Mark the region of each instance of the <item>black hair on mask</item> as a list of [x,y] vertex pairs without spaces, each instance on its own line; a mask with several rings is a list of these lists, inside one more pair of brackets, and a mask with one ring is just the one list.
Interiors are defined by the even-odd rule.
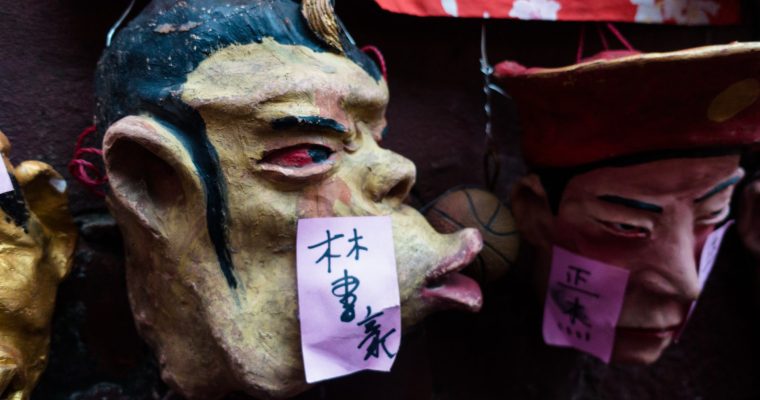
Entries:
[[[147,114],[164,124],[183,144],[190,154],[204,185],[207,203],[207,228],[216,252],[220,266],[230,288],[236,288],[238,283],[233,273],[234,268],[227,242],[227,215],[226,188],[216,151],[208,140],[204,122],[199,113],[181,100],[183,86],[189,73],[213,53],[230,45],[260,43],[265,38],[271,38],[280,44],[304,46],[318,52],[337,52],[311,30],[301,11],[301,2],[291,0],[154,0],[126,27],[117,34],[112,44],[102,55],[96,71],[96,120],[99,132],[103,133],[109,126],[125,116]],[[382,79],[378,67],[352,43],[344,32],[340,32],[341,53],[361,67],[376,80]]]

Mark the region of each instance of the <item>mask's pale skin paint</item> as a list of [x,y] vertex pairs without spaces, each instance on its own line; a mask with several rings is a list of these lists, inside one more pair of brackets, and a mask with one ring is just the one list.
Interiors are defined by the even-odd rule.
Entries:
[[733,184],[745,174],[738,166],[739,156],[671,159],[623,167],[600,168],[572,178],[565,189],[557,215],[552,214],[544,191],[534,174],[524,178],[513,193],[513,203],[518,226],[524,238],[537,248],[536,277],[541,293],[545,293],[552,245],[557,245],[584,256],[629,269],[631,273],[619,322],[612,362],[641,363],[647,364],[656,361],[673,339],[673,335],[685,319],[690,303],[699,296],[698,271],[699,256],[705,240],[718,224],[728,217]]
[[472,228],[448,236],[436,233],[418,212],[402,203],[415,180],[415,167],[410,161],[376,144],[386,124],[384,115],[389,95],[385,81],[376,81],[349,59],[330,53],[317,53],[305,47],[282,45],[266,38],[262,43],[227,47],[211,55],[190,74],[183,89],[183,100],[201,113],[210,142],[217,151],[227,189],[228,239],[239,289],[231,289],[223,277],[205,227],[206,206],[202,186],[189,154],[175,136],[155,120],[144,116],[128,116],[110,127],[103,146],[113,193],[108,201],[123,231],[128,248],[127,275],[130,298],[140,332],[159,355],[164,380],[187,398],[216,399],[235,390],[259,397],[288,397],[306,389],[300,348],[295,267],[296,222],[299,218],[343,216],[389,215],[392,219],[404,326],[412,325],[433,310],[453,306],[475,311],[483,302],[476,282],[453,273],[471,261],[482,247],[480,235]]

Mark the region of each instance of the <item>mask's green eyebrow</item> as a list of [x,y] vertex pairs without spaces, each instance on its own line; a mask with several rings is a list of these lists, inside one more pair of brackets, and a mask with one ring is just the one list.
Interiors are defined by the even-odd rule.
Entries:
[[694,203],[698,203],[702,202],[732,186],[736,185],[740,181],[742,177],[740,176],[736,176],[721,183],[716,186],[705,194],[694,200]]
[[289,130],[297,128],[301,128],[315,130],[324,130],[331,131],[343,134],[347,133],[348,129],[343,125],[333,119],[316,116],[287,116],[270,121],[273,130]]
[[663,209],[661,206],[632,199],[611,195],[602,195],[597,197],[600,200],[610,203],[624,206],[630,208],[661,214],[663,213]]

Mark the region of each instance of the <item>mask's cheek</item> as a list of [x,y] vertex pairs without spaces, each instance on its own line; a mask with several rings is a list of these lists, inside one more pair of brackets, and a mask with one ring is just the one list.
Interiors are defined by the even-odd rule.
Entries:
[[0,277],[2,277],[2,288],[0,288],[0,318],[0,337],[4,336],[1,331],[19,329],[41,329],[47,326],[54,302],[58,282],[58,278],[52,275],[41,263],[42,250],[39,246],[29,247],[21,247],[10,245],[0,256]]
[[15,247],[10,245],[0,257],[0,276],[2,280],[0,291],[0,386],[3,386],[3,375],[10,380],[9,390],[30,391],[45,365],[42,361],[47,351],[48,329],[54,305],[59,277],[48,264],[41,264],[42,252],[41,247]]
[[356,196],[347,183],[339,177],[332,177],[327,180],[311,186],[307,187],[298,201],[297,210],[298,218],[309,218],[351,216],[368,215],[360,210],[354,210],[353,201]]

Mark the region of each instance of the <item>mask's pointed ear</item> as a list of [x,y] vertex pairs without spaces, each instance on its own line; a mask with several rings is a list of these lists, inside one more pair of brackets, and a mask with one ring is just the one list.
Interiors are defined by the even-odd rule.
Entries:
[[168,128],[149,117],[135,116],[128,116],[113,124],[106,133],[103,148],[106,169],[110,185],[109,203],[115,211],[114,215],[123,228],[139,230],[131,234],[149,234],[157,239],[166,239],[168,231],[188,226],[187,223],[205,217],[205,191],[189,152]]
[[18,182],[29,210],[42,226],[47,242],[45,249],[45,256],[61,278],[68,274],[73,260],[72,256],[76,243],[77,232],[68,208],[68,197],[66,193],[67,185],[65,180],[50,165],[37,161],[25,161],[17,166],[13,172]]
[[522,238],[534,246],[545,248],[552,245],[552,235],[551,225],[553,221],[553,215],[549,203],[547,194],[542,185],[538,176],[534,174],[529,174],[515,183],[512,193],[511,201],[513,212],[517,226]]

